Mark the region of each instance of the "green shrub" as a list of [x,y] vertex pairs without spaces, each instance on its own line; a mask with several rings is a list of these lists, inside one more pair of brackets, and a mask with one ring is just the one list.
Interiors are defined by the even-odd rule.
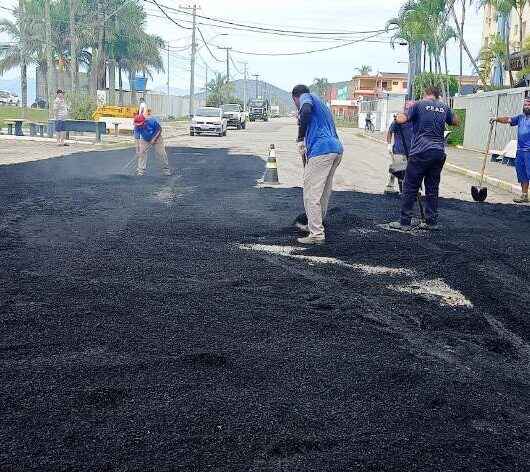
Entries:
[[453,111],[459,117],[460,121],[460,125],[457,127],[450,127],[451,133],[448,138],[448,144],[453,145],[463,145],[464,140],[464,136],[466,113],[466,109],[457,109]]
[[93,114],[96,110],[97,106],[97,101],[93,98],[86,94],[80,94],[68,93],[66,96],[66,100],[69,110],[69,118],[76,120],[93,120]]
[[449,92],[452,97],[459,91],[459,84],[456,78],[452,76],[447,76],[444,74],[437,74],[428,72],[424,72],[416,76],[414,80],[415,99],[417,100],[422,98],[427,87],[430,86],[435,86],[439,87],[442,94],[446,87],[446,82],[449,81]]

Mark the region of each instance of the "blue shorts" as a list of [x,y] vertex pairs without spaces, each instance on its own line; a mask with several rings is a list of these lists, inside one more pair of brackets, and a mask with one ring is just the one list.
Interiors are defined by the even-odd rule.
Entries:
[[55,123],[55,131],[58,132],[64,132],[65,130],[65,121],[63,120],[56,120]]
[[530,182],[530,151],[526,151],[518,150],[516,154],[516,158],[515,165],[517,174],[517,178],[519,183],[526,182]]

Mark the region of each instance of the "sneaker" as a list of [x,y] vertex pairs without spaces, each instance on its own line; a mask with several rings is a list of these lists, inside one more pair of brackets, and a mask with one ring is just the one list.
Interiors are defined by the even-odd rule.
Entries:
[[400,223],[402,222],[397,221],[396,222],[392,222],[388,225],[390,229],[394,230],[405,231],[410,231],[414,228],[410,225],[404,225]]
[[520,197],[516,197],[512,200],[516,203],[528,203],[529,201],[528,194],[524,194],[523,192]]
[[436,223],[435,224],[431,224],[424,222],[423,222],[419,224],[420,229],[421,229],[433,231],[441,231],[443,228],[440,224]]
[[308,225],[303,224],[299,222],[297,222],[296,221],[295,226],[299,231],[308,233],[309,232],[309,228]]
[[323,236],[316,237],[316,236],[309,235],[309,236],[302,238],[298,238],[297,241],[301,244],[311,245],[315,244],[319,245],[325,243],[325,237]]

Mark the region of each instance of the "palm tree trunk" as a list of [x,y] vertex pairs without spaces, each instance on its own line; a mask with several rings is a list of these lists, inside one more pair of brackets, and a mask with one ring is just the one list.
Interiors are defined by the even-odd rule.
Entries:
[[[459,91],[461,91],[463,82],[463,39],[460,38],[459,51]],[[462,0],[462,16],[461,18],[460,29],[462,33],[462,38],[463,38],[464,34],[464,29],[466,13],[466,4],[467,0]]]
[[119,105],[122,106],[124,105],[123,94],[123,87],[122,70],[121,66],[118,65],[118,77],[119,97]]
[[28,98],[28,94],[27,71],[27,65],[25,60],[24,59],[20,67],[21,75],[21,105],[24,110],[27,106]]
[[97,91],[99,83],[100,71],[104,52],[103,49],[103,35],[104,31],[103,16],[101,1],[98,0],[97,5],[97,23],[96,27],[97,37],[97,47],[92,52],[92,57],[90,71],[90,95],[95,98],[97,98]]
[[429,53],[429,70],[431,74],[432,72],[432,56],[430,52]]
[[77,39],[75,31],[75,15],[74,10],[76,6],[76,0],[69,0],[69,23],[70,45],[70,67],[71,89],[72,93],[78,93],[79,89],[78,79],[77,46]]
[[519,52],[521,52],[523,48],[523,32],[522,28],[523,22],[523,15],[524,5],[523,8],[520,9],[516,12],[518,12],[519,22]]
[[483,77],[475,59],[471,53],[463,37],[463,35],[454,7],[454,3],[451,8],[451,12],[454,20],[458,37],[461,42],[464,49],[467,55],[475,70],[479,76],[483,84],[486,85],[486,81],[484,77]]
[[426,71],[426,65],[427,51],[427,47],[426,43],[423,43],[424,48],[423,55],[423,71]]
[[26,55],[26,29],[25,6],[23,0],[19,0],[19,9],[21,17],[19,32],[20,30],[20,48],[22,52],[22,61],[20,65],[21,77],[21,104],[23,111],[23,116],[24,118],[25,109],[27,106],[27,62],[25,57]]
[[113,58],[109,58],[108,63],[109,88],[109,101],[111,105],[115,105],[116,99],[116,91],[115,68],[115,62]]
[[448,65],[447,56],[447,45],[444,45],[444,55],[445,69],[446,81],[445,79],[446,91],[447,103],[449,103],[450,96],[449,81]]
[[45,0],[44,3],[45,31],[45,47],[46,53],[47,71],[46,76],[47,78],[46,83],[47,81],[48,94],[47,98],[49,113],[52,111],[52,106],[54,99],[53,95],[54,85],[54,69],[55,67],[53,61],[51,45],[52,41],[51,27],[50,8],[50,0]]
[[129,77],[129,83],[131,91],[131,104],[136,104],[137,102],[137,96],[135,80],[135,72],[133,69],[129,69],[128,73]]
[[510,87],[513,87],[514,83],[513,74],[511,69],[510,52],[510,35],[511,29],[509,23],[507,23],[506,30],[506,38],[505,42],[506,46],[506,68],[508,71],[509,75]]

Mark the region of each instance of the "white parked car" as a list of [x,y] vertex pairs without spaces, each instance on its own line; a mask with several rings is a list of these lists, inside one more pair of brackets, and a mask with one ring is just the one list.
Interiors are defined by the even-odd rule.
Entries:
[[17,95],[7,91],[0,91],[0,105],[13,105],[17,106],[20,105],[20,99]]
[[228,126],[232,126],[238,129],[245,129],[246,127],[247,115],[239,104],[223,104],[222,108],[224,116],[227,120]]
[[223,112],[221,108],[209,107],[204,107],[196,109],[190,124],[190,135],[192,136],[204,133],[211,133],[216,134],[219,136],[226,136],[227,128],[227,119],[223,117]]

